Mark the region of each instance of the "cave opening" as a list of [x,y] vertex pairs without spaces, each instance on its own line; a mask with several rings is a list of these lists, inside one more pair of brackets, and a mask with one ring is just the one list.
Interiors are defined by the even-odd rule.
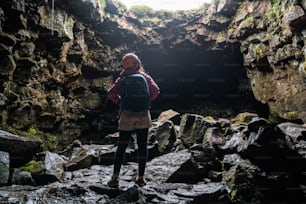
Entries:
[[[186,113],[198,114],[204,116],[210,116],[216,119],[221,118],[231,119],[240,113],[247,112],[256,113],[261,117],[268,118],[269,114],[269,109],[267,104],[263,104],[255,99],[251,87],[250,82],[246,74],[247,70],[243,63],[243,57],[241,52],[239,43],[234,43],[218,49],[207,49],[202,46],[188,45],[171,47],[169,46],[142,46],[136,53],[140,58],[145,71],[154,79],[159,86],[161,92],[159,96],[152,104],[150,109],[152,118],[155,119],[164,111],[171,109],[182,115]],[[118,106],[112,103],[108,103],[104,113],[104,117],[108,118],[108,124],[102,128],[103,135],[111,134],[117,130],[117,119],[115,115],[118,114]],[[93,132],[87,129],[85,136],[91,140],[96,140],[97,134],[100,139],[101,132],[97,133],[96,128],[92,127]],[[121,71],[117,71],[112,78],[116,79],[119,75]],[[91,120],[95,120],[97,116],[93,115]]]
[[118,0],[128,8],[130,8],[134,6],[147,6],[155,10],[166,10],[170,11],[185,10],[189,10],[196,9],[203,5],[205,3],[210,3],[213,1],[211,0],[188,0],[188,4],[187,1],[167,0],[157,0],[153,1],[149,0],[140,0],[136,1],[132,0]]
[[169,48],[155,47],[144,47],[138,54],[142,60],[145,69],[155,80],[161,89],[161,93],[157,100],[152,103],[151,112],[153,118],[158,116],[163,110],[172,109],[182,114],[187,113],[194,113],[217,118],[231,118],[242,112],[254,112],[263,117],[267,117],[269,112],[268,107],[256,100],[251,89],[246,73],[246,69],[243,64],[243,57],[240,51],[240,45],[238,43],[230,45],[224,49],[207,50],[203,47],[189,46],[185,46]]

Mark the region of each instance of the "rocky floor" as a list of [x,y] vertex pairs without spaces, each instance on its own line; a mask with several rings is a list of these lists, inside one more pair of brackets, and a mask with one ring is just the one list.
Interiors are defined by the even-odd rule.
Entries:
[[[89,144],[81,144],[78,140],[60,152],[39,152],[33,155],[33,159],[23,166],[12,168],[9,164],[17,164],[14,160],[20,160],[21,154],[17,154],[16,149],[7,149],[8,153],[1,151],[0,169],[1,173],[0,203],[167,203],[295,203],[305,203],[306,147],[305,133],[306,129],[305,124],[288,123],[272,124],[265,119],[251,113],[242,113],[232,120],[207,118],[194,114],[186,114],[182,116],[177,126],[173,114],[158,118],[149,132],[149,160],[147,164],[146,174],[147,186],[139,187],[134,184],[137,173],[137,148],[133,139],[126,153],[126,162],[122,167],[118,189],[108,187],[107,183],[112,173],[115,144],[118,134],[111,134],[105,140],[103,145]],[[36,143],[20,138],[17,143],[18,136],[2,133],[0,143],[12,147],[22,141],[27,145],[28,149],[36,147]],[[23,159],[29,159],[25,154]]]

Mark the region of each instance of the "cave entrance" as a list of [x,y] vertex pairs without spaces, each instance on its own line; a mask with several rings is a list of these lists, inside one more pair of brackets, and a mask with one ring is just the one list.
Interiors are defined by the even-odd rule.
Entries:
[[196,9],[203,5],[205,3],[210,3],[213,1],[211,0],[190,0],[186,1],[176,0],[153,0],[155,1],[149,0],[137,0],[139,1],[131,0],[118,0],[122,3],[128,8],[130,8],[134,6],[146,6],[151,8],[155,10],[165,10],[170,11],[185,10],[189,10]]
[[204,47],[186,46],[172,48],[150,47],[143,48],[139,55],[147,72],[152,76],[161,88],[161,93],[158,99],[152,105],[152,114],[153,118],[162,112],[168,109],[173,109],[181,114],[188,113],[197,113],[205,116],[222,117],[226,118],[233,117],[239,113],[244,112],[256,112],[261,116],[266,117],[268,113],[267,107],[260,103],[255,99],[249,84],[249,81],[246,74],[246,69],[243,65],[243,57],[241,53],[239,44],[232,44],[225,49],[215,50],[206,50]]

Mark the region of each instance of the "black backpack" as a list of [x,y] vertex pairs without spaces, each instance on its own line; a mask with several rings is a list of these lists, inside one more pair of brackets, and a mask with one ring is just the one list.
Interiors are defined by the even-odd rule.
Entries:
[[121,79],[120,78],[119,87],[119,94],[121,99],[120,104],[121,111],[122,110],[136,112],[146,111],[149,110],[150,106],[150,95],[148,83],[144,75],[140,74],[136,73],[138,74],[133,74],[125,76]]

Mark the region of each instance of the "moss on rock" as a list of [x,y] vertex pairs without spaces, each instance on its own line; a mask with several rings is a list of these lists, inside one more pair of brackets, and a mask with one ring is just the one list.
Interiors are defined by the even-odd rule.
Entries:
[[43,171],[43,165],[42,161],[31,160],[31,161],[26,164],[23,167],[19,168],[23,171],[27,171],[33,173],[38,173],[42,171]]

